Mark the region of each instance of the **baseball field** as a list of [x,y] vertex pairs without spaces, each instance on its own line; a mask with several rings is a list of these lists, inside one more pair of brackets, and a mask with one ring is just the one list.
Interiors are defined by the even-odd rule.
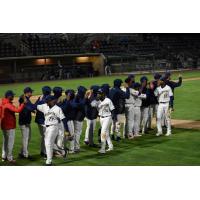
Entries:
[[[172,115],[174,127],[172,131],[172,136],[168,137],[155,137],[156,130],[151,131],[142,137],[132,140],[123,140],[119,142],[114,142],[114,151],[108,153],[104,155],[98,155],[98,149],[89,147],[83,144],[83,140],[86,124],[84,123],[81,142],[81,152],[78,154],[68,155],[67,159],[59,158],[54,158],[54,164],[57,166],[67,166],[71,165],[76,166],[118,166],[122,165],[145,166],[158,166],[173,165],[177,166],[200,165],[200,71],[189,71],[180,73],[183,75],[183,85],[175,90],[175,110]],[[14,91],[17,96],[21,95],[24,87],[29,86],[35,91],[33,95],[37,96],[41,94],[41,88],[46,85],[53,87],[56,86],[60,86],[64,89],[76,89],[80,84],[88,88],[92,85],[97,84],[109,83],[111,86],[114,79],[117,78],[125,79],[125,74],[120,76],[100,77],[68,80],[61,80],[44,82],[22,83],[0,85],[0,97],[3,97],[6,90],[10,89]],[[18,125],[17,127],[14,149],[14,156],[17,160],[16,165],[33,166],[44,165],[44,160],[39,156],[40,150],[40,136],[33,117],[32,128],[32,136],[29,149],[30,155],[34,158],[31,160],[25,160],[17,159],[21,146],[21,133]],[[173,73],[172,79],[176,80],[180,72]],[[142,75],[136,75],[136,80],[137,82]],[[153,78],[151,74],[147,75],[150,81]],[[2,134],[0,140],[0,144],[2,147]],[[0,165],[7,165],[9,164],[0,162]],[[94,135],[97,136],[97,130]]]

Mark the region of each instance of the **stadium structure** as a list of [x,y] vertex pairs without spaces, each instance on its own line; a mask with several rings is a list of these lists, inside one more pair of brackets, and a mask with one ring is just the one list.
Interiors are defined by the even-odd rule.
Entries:
[[196,68],[199,66],[200,44],[200,34],[158,34],[122,33],[118,34],[114,33],[95,34],[87,33],[26,33],[0,33],[0,83],[7,83],[62,79],[67,79],[83,77],[98,76],[105,73],[105,66],[108,66],[112,73],[120,73],[136,71],[152,71],[160,69],[165,70],[189,68]]

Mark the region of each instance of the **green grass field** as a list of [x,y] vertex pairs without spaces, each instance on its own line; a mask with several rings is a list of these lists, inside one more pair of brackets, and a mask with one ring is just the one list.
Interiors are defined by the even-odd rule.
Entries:
[[[86,147],[83,143],[83,139],[86,126],[84,122],[84,126],[82,134],[81,143],[82,150],[79,154],[69,155],[68,159],[56,158],[54,160],[54,165],[71,165],[76,166],[85,165],[90,166],[101,165],[99,166],[108,165],[142,165],[149,166],[154,165],[158,166],[169,165],[179,165],[183,166],[188,165],[200,165],[200,130],[173,129],[173,135],[170,137],[156,137],[155,135],[156,131],[153,131],[149,134],[131,141],[129,140],[124,140],[119,143],[114,142],[114,146],[115,150],[104,155],[100,155],[97,153],[98,149]],[[183,86],[175,90],[175,111],[172,118],[179,119],[198,120],[200,124],[200,108],[199,104],[200,100],[200,80],[191,80],[183,82]],[[56,86],[61,86],[65,88],[75,88],[79,85],[83,85],[88,87],[93,84],[111,83],[116,76],[106,77],[90,78],[64,81],[40,82],[27,84],[35,89],[35,94],[40,94],[41,86],[45,85]],[[40,148],[40,136],[36,125],[33,121],[32,126],[32,136],[29,153],[33,156],[33,161],[21,160],[18,159],[16,165],[44,165],[44,160],[39,157]],[[0,85],[0,95],[2,96],[7,89],[13,89],[17,95],[21,94],[22,89],[26,86],[23,84],[13,84],[9,85]],[[21,134],[19,129],[17,126],[16,133],[16,140],[14,148],[14,156],[17,157],[21,147]],[[183,75],[184,78],[191,78],[200,77],[200,71],[196,71],[194,72],[185,72]],[[2,137],[0,137],[0,144],[2,144]],[[177,78],[177,74],[174,74],[174,78]],[[5,164],[0,162],[0,165],[7,165]],[[124,79],[125,75],[120,77]],[[136,79],[139,79],[139,74]]]
[[[110,77],[106,76],[105,76],[90,78],[73,79],[69,80],[57,80],[53,81],[37,82],[18,83],[12,84],[4,84],[0,85],[0,97],[4,95],[6,91],[12,89],[15,93],[17,96],[21,95],[24,88],[24,87],[29,86],[34,89],[34,95],[40,95],[42,86],[48,85],[52,87],[59,86],[64,88],[62,89],[75,89],[79,86],[82,85],[88,88],[92,85],[97,84],[109,83],[112,87],[113,83],[113,80],[117,78],[121,78],[123,80],[128,76],[123,75],[119,76],[114,76],[114,75]],[[200,71],[187,71],[182,73],[184,78],[193,78],[200,77]],[[172,78],[173,79],[177,79],[178,75],[181,72],[175,72],[177,73],[173,73]],[[150,81],[154,77],[150,74],[146,75],[149,79]],[[136,81],[139,81],[141,75],[136,75]]]

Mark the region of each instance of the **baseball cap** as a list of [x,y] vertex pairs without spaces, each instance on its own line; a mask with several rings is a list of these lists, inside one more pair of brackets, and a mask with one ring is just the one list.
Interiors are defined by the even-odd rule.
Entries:
[[101,88],[99,88],[97,93],[100,94],[105,94],[105,91]]
[[48,86],[44,86],[42,89],[43,94],[46,95],[50,95],[51,93],[51,88]]
[[26,93],[31,92],[31,94],[34,90],[29,87],[25,87],[27,88],[24,88],[24,93]]
[[51,101],[56,100],[56,97],[52,95],[48,95],[45,99],[46,103],[47,102]]
[[6,90],[5,96],[6,98],[10,96],[15,96],[14,92],[12,90],[8,90],[7,92]]
[[154,75],[154,79],[160,79],[161,76],[163,76],[159,73],[155,73]]
[[129,80],[130,79],[135,78],[135,75],[133,74],[129,74],[131,75],[128,75]]
[[67,89],[65,92],[66,95],[70,95],[70,96],[76,93],[75,92],[75,91],[71,89]]
[[169,71],[168,70],[165,74],[165,77],[168,78],[171,76],[171,72]]
[[167,78],[164,74],[163,76],[161,76],[159,80],[164,81],[166,81],[166,77]]
[[98,93],[97,92],[100,87],[98,85],[94,85],[89,88],[92,89],[94,93]]
[[146,76],[142,76],[140,80],[141,83],[145,81],[148,81],[148,78]]
[[54,87],[53,90],[54,95],[55,94],[60,93],[62,93],[63,89],[60,87]]
[[138,88],[142,85],[141,84],[137,82],[133,84],[133,88]]
[[131,81],[131,77],[130,79],[129,77],[125,79],[125,83],[129,83]]

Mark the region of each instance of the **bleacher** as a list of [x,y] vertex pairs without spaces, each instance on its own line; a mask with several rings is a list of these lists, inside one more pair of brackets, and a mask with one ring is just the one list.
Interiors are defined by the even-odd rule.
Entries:
[[167,54],[167,52],[173,53],[177,53],[190,51],[194,51],[195,55],[199,53],[200,41],[200,36],[197,34],[129,34],[124,33],[120,34],[72,34],[44,34],[40,33],[36,34],[7,34],[3,33],[5,34],[0,34],[0,57],[9,57],[27,55],[33,56],[46,55],[74,54],[95,52],[99,53],[103,53],[107,56],[114,55],[125,55],[134,54],[138,55],[153,54],[158,57]]

